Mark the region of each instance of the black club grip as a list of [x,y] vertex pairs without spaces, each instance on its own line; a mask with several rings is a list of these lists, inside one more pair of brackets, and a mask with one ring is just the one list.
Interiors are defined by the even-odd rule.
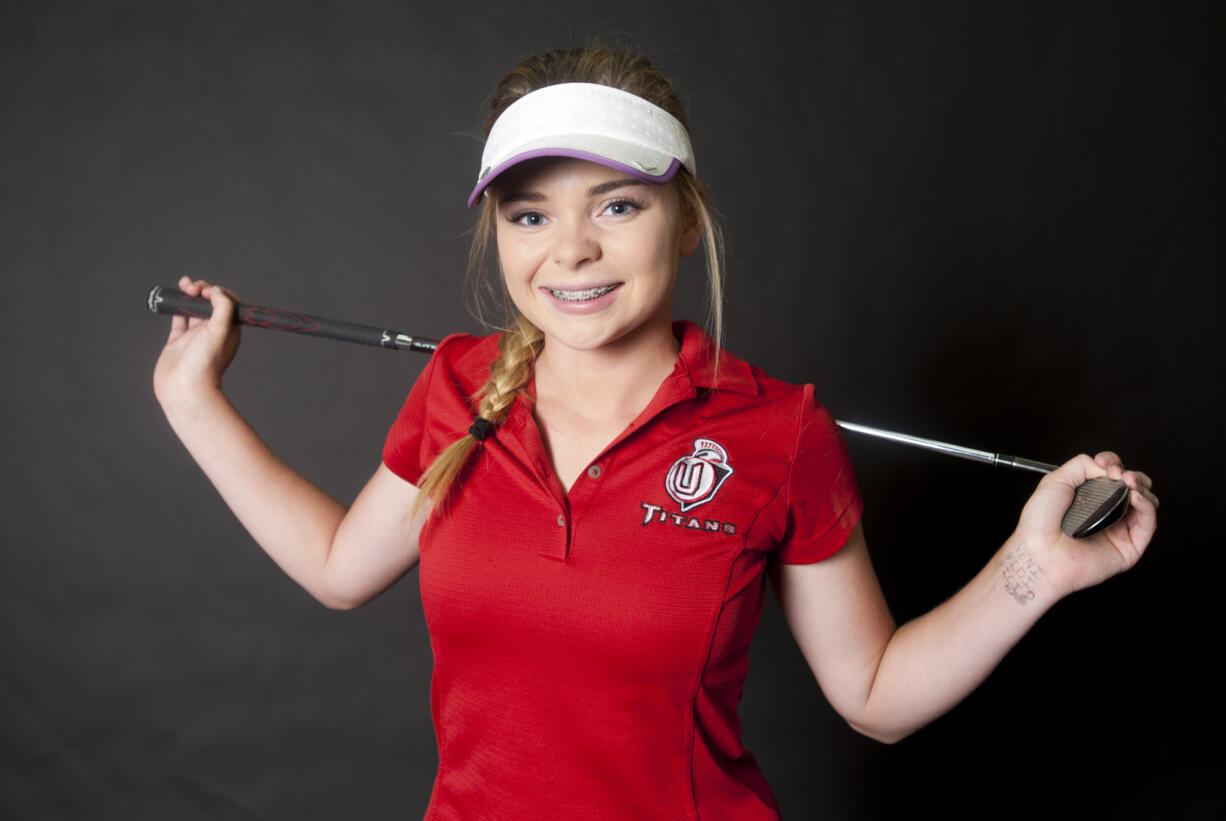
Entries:
[[[241,324],[385,348],[398,349],[396,332],[367,325],[318,317],[277,309],[243,304],[236,305],[235,320]],[[189,297],[179,290],[155,285],[149,293],[148,304],[150,312],[162,314],[177,314],[189,317],[206,318],[212,316],[212,304],[206,299]]]

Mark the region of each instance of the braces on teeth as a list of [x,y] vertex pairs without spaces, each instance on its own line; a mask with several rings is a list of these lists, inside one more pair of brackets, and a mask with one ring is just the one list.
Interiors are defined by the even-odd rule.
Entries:
[[584,301],[596,298],[612,290],[614,286],[610,285],[583,290],[571,291],[550,289],[553,296],[564,301]]

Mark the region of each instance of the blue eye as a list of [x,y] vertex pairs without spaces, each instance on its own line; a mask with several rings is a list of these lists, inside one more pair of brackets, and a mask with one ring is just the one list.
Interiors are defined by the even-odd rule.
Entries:
[[628,216],[643,208],[643,204],[634,200],[628,199],[619,199],[609,204],[605,207],[605,211],[613,216]]
[[544,216],[538,212],[534,211],[526,211],[515,214],[510,218],[510,222],[527,227],[538,227],[544,224],[545,220]]

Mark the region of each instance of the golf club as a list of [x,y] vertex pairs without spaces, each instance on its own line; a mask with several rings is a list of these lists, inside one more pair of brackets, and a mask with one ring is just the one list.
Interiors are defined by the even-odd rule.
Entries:
[[[362,344],[394,350],[408,350],[429,353],[436,349],[438,341],[388,329],[239,303],[234,321],[247,325]],[[1077,487],[1074,500],[1060,524],[1064,533],[1077,538],[1088,537],[1112,525],[1124,515],[1128,507],[1129,489],[1123,482],[1099,476]],[[1046,474],[1056,469],[1056,465],[1014,456],[975,449],[836,419],[838,425],[845,430],[991,465]],[[206,299],[189,297],[179,290],[155,285],[149,292],[146,303],[153,313],[205,318],[212,316],[212,304]]]

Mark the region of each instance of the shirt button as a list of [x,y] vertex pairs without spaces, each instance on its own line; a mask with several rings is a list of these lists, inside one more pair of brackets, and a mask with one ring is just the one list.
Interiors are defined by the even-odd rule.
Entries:
[[563,527],[565,526],[565,521],[564,516],[560,514],[557,518],[557,522],[558,526]]
[[602,474],[602,468],[598,465],[593,465],[588,468],[587,472],[588,476],[594,479],[598,479]]

